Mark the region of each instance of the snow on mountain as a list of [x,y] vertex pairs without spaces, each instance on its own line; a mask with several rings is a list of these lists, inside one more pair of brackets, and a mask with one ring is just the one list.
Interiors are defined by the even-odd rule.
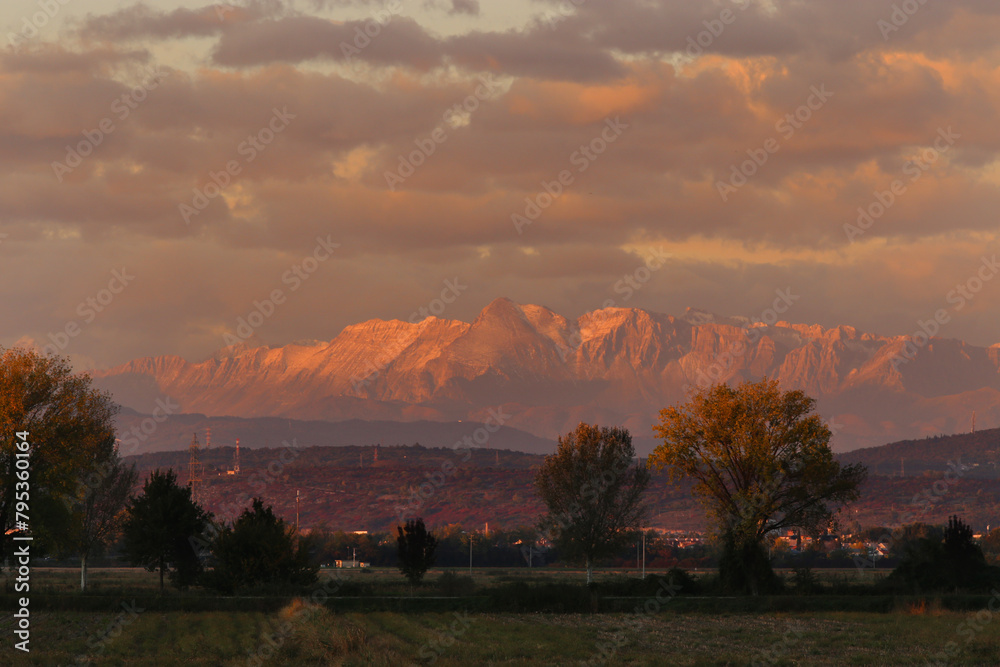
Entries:
[[1000,345],[980,349],[960,341],[934,338],[911,359],[904,357],[907,337],[880,337],[845,326],[831,328],[782,322],[770,326],[690,309],[679,318],[635,308],[603,308],[570,320],[540,305],[521,305],[503,297],[489,304],[471,323],[429,317],[417,323],[375,320],[349,326],[331,341],[305,341],[278,347],[230,346],[202,362],[189,362],[176,356],[138,359],[94,374],[96,384],[111,391],[119,402],[140,412],[151,412],[156,398],[167,396],[180,403],[182,412],[244,417],[277,416],[301,419],[484,420],[489,409],[501,408],[512,415],[508,424],[548,439],[571,430],[580,420],[628,425],[636,438],[649,438],[659,410],[684,399],[687,388],[713,382],[774,377],[786,388],[798,388],[819,399],[819,410],[835,424],[835,447],[840,450],[966,429],[974,408],[982,428],[1000,424]]

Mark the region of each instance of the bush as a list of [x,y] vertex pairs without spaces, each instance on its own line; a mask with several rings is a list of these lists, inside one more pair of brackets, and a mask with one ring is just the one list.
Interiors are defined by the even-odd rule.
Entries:
[[213,544],[212,554],[214,568],[203,577],[203,585],[225,593],[261,586],[271,589],[292,586],[296,587],[307,586],[317,581],[318,565],[310,563],[308,545],[289,528],[283,520],[274,515],[271,507],[264,507],[260,498],[254,498],[250,509],[245,509],[231,527],[223,527]]
[[530,585],[522,580],[489,588],[485,592],[489,597],[489,608],[494,611],[523,612],[527,611],[564,612],[588,612],[591,608],[591,591],[585,586],[562,583],[546,583]]
[[446,571],[436,580],[436,585],[442,595],[449,596],[459,597],[471,595],[475,592],[476,588],[474,581],[472,577],[459,575],[451,571]]
[[907,544],[900,563],[886,580],[884,586],[891,589],[911,591],[915,593],[968,590],[987,590],[1000,579],[1000,570],[987,565],[982,550],[973,541],[971,528],[955,516],[949,518],[949,522],[941,538],[931,537],[920,538]]
[[807,595],[814,594],[820,591],[821,587],[818,578],[813,572],[811,566],[793,567],[792,584],[795,593]]
[[688,595],[702,593],[704,588],[700,581],[685,570],[675,567],[669,570],[666,574],[667,581],[671,585],[680,587],[679,593],[683,593]]

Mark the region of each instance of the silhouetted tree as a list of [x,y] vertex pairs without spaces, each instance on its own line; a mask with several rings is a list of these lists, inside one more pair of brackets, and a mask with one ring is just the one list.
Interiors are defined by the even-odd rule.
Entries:
[[766,379],[756,383],[745,382],[735,389],[723,384],[695,391],[688,403],[660,411],[660,424],[653,429],[663,441],[649,458],[650,467],[669,468],[671,478],[689,477],[721,536],[724,552],[720,560],[720,577],[729,588],[757,594],[778,584],[764,546],[766,538],[781,529],[799,527],[816,534],[832,524],[835,506],[857,499],[867,471],[861,464],[842,466],[835,460],[829,445],[831,431],[813,411],[816,402],[800,391],[781,392],[777,382]]
[[635,452],[628,429],[600,427],[581,423],[576,430],[559,439],[557,453],[546,457],[535,478],[535,487],[549,512],[540,520],[540,528],[551,536],[559,551],[560,557],[585,563],[587,573],[587,583],[591,583],[593,567],[596,560],[616,555],[620,548],[631,542],[641,527],[646,512],[641,500],[650,478],[649,470],[634,463]]
[[82,476],[75,500],[66,500],[74,514],[68,538],[74,551],[79,554],[81,561],[81,590],[86,590],[88,558],[111,539],[124,522],[126,515],[126,507],[138,477],[134,464],[126,465],[115,450],[103,460],[97,461],[90,472]]
[[931,536],[910,541],[906,546],[901,561],[888,580],[888,585],[902,585],[911,589],[924,592],[950,590],[957,592],[962,589],[970,590],[987,588],[998,579],[998,569],[987,565],[982,549],[973,541],[973,530],[956,516],[951,516],[942,536],[939,532]]
[[160,571],[160,590],[164,588],[164,575],[169,567],[171,582],[181,589],[195,582],[202,569],[202,564],[193,546],[195,537],[201,535],[211,520],[211,515],[192,500],[190,488],[177,486],[175,473],[171,470],[162,473],[157,470],[150,474],[144,485],[142,494],[132,499],[129,504],[124,530],[124,552],[132,563],[144,566],[148,571]]
[[[50,549],[67,548],[74,520],[68,498],[74,498],[81,472],[87,470],[93,461],[100,460],[113,450],[115,445],[115,417],[119,408],[107,394],[93,389],[89,376],[73,373],[67,359],[20,348],[0,350],[0,562],[9,554],[13,543],[9,534],[18,529],[16,511],[30,517],[27,528],[34,538],[32,553],[37,556]],[[23,505],[30,506],[30,513],[24,511]]]
[[213,570],[205,576],[206,585],[226,593],[260,584],[276,583],[297,586],[306,586],[317,581],[318,564],[311,562],[308,541],[298,536],[293,528],[274,514],[271,506],[265,507],[260,498],[253,498],[251,507],[244,510],[231,527],[222,527],[212,546],[212,557]]
[[427,531],[422,518],[406,520],[405,526],[397,526],[398,567],[411,583],[416,583],[420,581],[428,569],[434,564],[437,541],[433,534]]

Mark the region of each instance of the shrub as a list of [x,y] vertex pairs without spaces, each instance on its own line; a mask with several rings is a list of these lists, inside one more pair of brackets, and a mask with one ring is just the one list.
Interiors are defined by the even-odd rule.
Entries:
[[446,571],[436,580],[436,585],[442,595],[459,597],[471,595],[475,592],[476,588],[474,581],[472,577],[459,575],[451,571]]
[[808,595],[819,592],[821,588],[818,578],[813,572],[811,566],[793,567],[792,584],[793,588],[796,593]]
[[204,577],[204,585],[229,594],[237,590],[263,586],[268,587],[307,586],[317,581],[318,565],[310,563],[308,546],[283,520],[275,516],[270,506],[265,508],[260,498],[252,500],[252,507],[244,510],[231,527],[223,527],[213,544],[212,554],[214,569]]
[[971,528],[955,516],[951,516],[942,537],[921,538],[908,543],[898,566],[886,580],[885,586],[890,588],[926,592],[953,590],[986,590],[1000,578],[998,569],[987,565],[981,549],[973,541]]

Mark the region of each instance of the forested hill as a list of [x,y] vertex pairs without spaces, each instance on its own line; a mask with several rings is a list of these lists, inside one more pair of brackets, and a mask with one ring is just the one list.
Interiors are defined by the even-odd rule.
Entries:
[[[264,470],[275,461],[281,461],[284,451],[284,461],[297,467],[304,466],[347,468],[420,468],[430,470],[441,465],[447,459],[468,467],[488,467],[508,470],[537,468],[545,458],[541,455],[514,451],[473,447],[469,448],[426,447],[416,443],[412,445],[386,446],[323,446],[244,448],[240,450],[241,468],[245,471]],[[141,471],[159,468],[174,468],[185,483],[190,458],[188,450],[155,452],[125,458],[137,463]],[[233,468],[235,448],[230,446],[199,449],[199,458],[209,476],[225,475],[227,471]]]
[[948,469],[949,462],[969,466],[965,476],[974,477],[999,478],[1000,472],[1000,429],[990,429],[971,433],[937,436],[916,440],[905,440],[877,447],[854,450],[837,456],[843,462],[859,462],[868,466],[870,474],[899,476],[902,468],[904,476],[920,475],[926,471],[943,472]]
[[[233,447],[213,448],[199,453],[205,467],[199,501],[219,519],[232,520],[255,497],[262,497],[281,516],[293,523],[297,509],[303,529],[325,524],[333,529],[379,531],[394,530],[403,509],[406,516],[421,516],[432,527],[455,524],[482,529],[487,522],[493,527],[533,526],[545,509],[534,488],[534,475],[544,456],[493,449],[467,450],[413,446],[378,447],[378,460],[373,446],[270,448],[241,451],[241,475],[232,475]],[[942,466],[917,473],[907,461],[907,475],[901,479],[873,474],[863,488],[861,499],[850,506],[843,520],[865,526],[878,526],[917,521],[943,524],[951,514],[958,514],[978,529],[995,521],[1000,508],[1000,479],[976,479],[965,471],[960,478],[943,479],[948,450],[941,450]],[[654,474],[647,498],[650,510],[650,526],[670,530],[706,530],[705,516],[688,483],[669,484],[666,474]],[[138,465],[141,480],[154,468],[174,468],[181,484],[189,483],[187,452],[160,452],[127,458]],[[941,438],[917,443],[935,445],[949,440]]]

